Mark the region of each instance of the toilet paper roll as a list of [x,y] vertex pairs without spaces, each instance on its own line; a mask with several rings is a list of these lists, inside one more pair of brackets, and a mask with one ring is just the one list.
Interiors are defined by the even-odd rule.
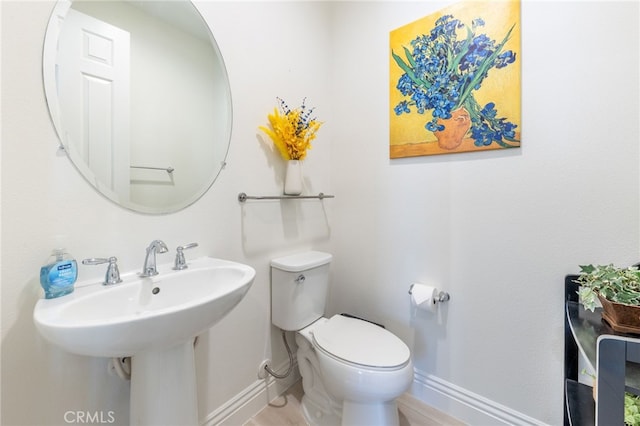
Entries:
[[417,283],[412,285],[411,290],[411,298],[413,306],[418,309],[431,312],[435,312],[437,308],[437,302],[438,298],[439,290],[435,287]]

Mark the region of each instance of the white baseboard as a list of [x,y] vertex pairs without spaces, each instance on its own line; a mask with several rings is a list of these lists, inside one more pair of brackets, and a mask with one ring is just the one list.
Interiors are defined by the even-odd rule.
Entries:
[[[545,423],[432,375],[428,374],[416,369],[414,373],[414,379],[410,393],[420,401],[470,425],[481,425],[550,426]],[[298,371],[295,367],[292,373],[287,379],[277,380],[271,377],[261,380],[257,380],[213,412],[202,422],[202,426],[241,426],[301,378]],[[283,365],[278,371],[285,370],[287,365]]]
[[414,380],[411,391],[412,395],[423,402],[451,416],[471,425],[496,425],[533,426],[549,426],[538,420],[455,385],[439,378],[416,369],[414,373]]
[[[294,368],[290,376],[284,379],[276,379],[270,376],[265,379],[257,380],[217,409],[209,414],[201,424],[203,426],[239,426],[245,423],[276,398],[300,379],[298,368]],[[285,364],[276,369],[277,372],[283,372],[288,366],[288,359]],[[296,367],[297,363],[293,366]]]

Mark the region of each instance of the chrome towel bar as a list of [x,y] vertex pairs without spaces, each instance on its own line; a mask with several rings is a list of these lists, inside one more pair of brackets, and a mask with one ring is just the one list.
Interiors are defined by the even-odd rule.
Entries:
[[171,174],[175,169],[172,167],[168,167],[164,168],[160,167],[138,166],[130,166],[130,168],[139,169],[159,170],[165,171],[169,174]]
[[250,196],[243,192],[238,194],[238,201],[242,203],[248,200],[271,200],[294,199],[317,199],[334,198],[335,196],[331,195],[327,195],[321,192],[317,195],[291,195],[269,196]]

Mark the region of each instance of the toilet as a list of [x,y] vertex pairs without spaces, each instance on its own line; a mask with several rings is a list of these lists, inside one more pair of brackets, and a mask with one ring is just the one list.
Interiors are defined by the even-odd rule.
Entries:
[[413,366],[409,349],[404,342],[383,327],[364,320],[341,314],[326,318],[324,312],[329,280],[329,265],[332,259],[331,254],[315,251],[310,251],[271,260],[272,308],[272,323],[282,330],[296,331],[297,359],[303,386],[302,410],[307,422],[315,426],[397,426],[399,422],[396,398],[408,389],[413,379]]

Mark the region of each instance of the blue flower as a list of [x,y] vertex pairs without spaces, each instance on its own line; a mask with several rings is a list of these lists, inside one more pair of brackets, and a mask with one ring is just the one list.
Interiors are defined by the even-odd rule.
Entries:
[[504,118],[497,118],[497,111],[494,103],[490,102],[481,109],[476,117],[471,119],[473,124],[471,130],[475,146],[489,146],[493,141],[499,145],[505,147],[509,145],[504,142],[504,139],[509,140],[515,140],[515,130],[518,126],[508,121]]
[[488,123],[482,123],[477,126],[472,126],[471,133],[472,131],[472,137],[474,140],[474,144],[479,147],[485,146],[489,146],[493,141],[494,137],[493,133],[487,124]]
[[410,95],[414,91],[412,82],[408,75],[405,72],[400,78],[396,87],[401,93],[402,95],[406,96]]
[[516,54],[510,50],[504,52],[499,55],[498,56],[496,60],[496,68],[503,68],[512,63],[515,62],[516,58]]
[[429,121],[425,126],[426,129],[432,132],[441,131],[445,129],[445,125],[437,124],[437,122],[433,120],[431,121]]
[[493,108],[495,108],[495,104],[492,102],[488,102],[485,106],[481,111],[481,115],[486,119],[491,119],[496,117],[497,111]]
[[409,113],[411,112],[409,108],[408,103],[407,101],[401,101],[394,109],[396,115],[400,115],[403,113]]
[[481,18],[477,18],[472,21],[472,28],[474,29],[478,27],[483,26],[485,25],[485,21]]

